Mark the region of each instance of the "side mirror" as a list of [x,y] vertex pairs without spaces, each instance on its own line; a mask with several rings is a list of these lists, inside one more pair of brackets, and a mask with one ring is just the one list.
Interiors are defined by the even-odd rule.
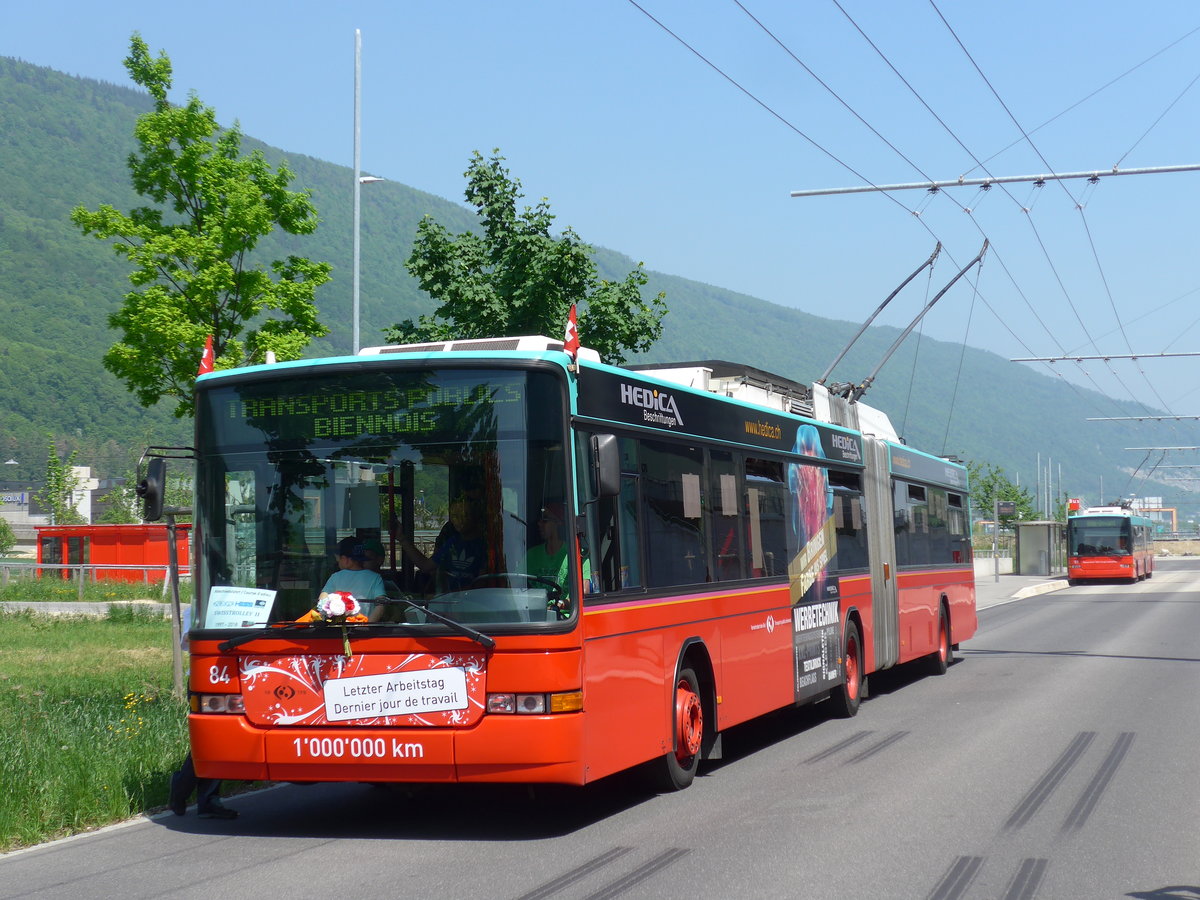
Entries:
[[166,460],[161,457],[153,457],[148,460],[146,477],[137,484],[136,492],[143,502],[143,519],[150,522],[157,521],[162,518],[166,464]]
[[620,465],[618,444],[616,436],[611,434],[596,434],[591,437],[592,465],[592,488],[596,498],[617,496],[620,491]]

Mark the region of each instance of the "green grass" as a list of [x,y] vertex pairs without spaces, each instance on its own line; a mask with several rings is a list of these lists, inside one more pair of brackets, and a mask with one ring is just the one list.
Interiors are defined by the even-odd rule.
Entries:
[[114,608],[106,618],[48,617],[27,613],[0,613],[0,801],[0,852],[109,824],[166,803],[168,778],[187,752],[186,706],[172,696],[170,618],[132,608]]
[[[65,580],[47,575],[41,578],[17,577],[14,572],[7,586],[0,589],[0,601],[91,602],[113,602],[151,599],[156,601],[169,599],[169,592],[164,598],[162,582],[150,583],[111,581],[85,582],[83,596],[79,596],[78,582]],[[184,583],[181,587],[181,597],[185,603],[190,599],[187,594],[191,586]]]

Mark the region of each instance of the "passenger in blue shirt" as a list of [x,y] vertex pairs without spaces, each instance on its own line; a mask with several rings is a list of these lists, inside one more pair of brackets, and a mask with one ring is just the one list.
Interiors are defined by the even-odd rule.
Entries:
[[350,592],[363,606],[363,615],[369,615],[373,607],[372,600],[386,595],[384,583],[379,573],[365,567],[367,556],[363,541],[355,537],[348,537],[339,542],[336,553],[340,570],[331,575],[325,584],[318,599],[323,598],[326,594],[336,591]]

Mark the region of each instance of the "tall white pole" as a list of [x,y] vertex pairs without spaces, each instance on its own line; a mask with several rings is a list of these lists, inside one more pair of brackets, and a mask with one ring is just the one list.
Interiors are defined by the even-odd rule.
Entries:
[[1047,520],[1053,520],[1055,512],[1053,485],[1053,468],[1052,457],[1048,456],[1047,467],[1047,477],[1046,481],[1047,489]]
[[1040,509],[1043,497],[1042,488],[1042,473],[1040,451],[1037,454],[1035,494],[1036,499],[1035,504],[1035,514],[1040,514]]
[[354,89],[354,140],[353,155],[354,159],[353,206],[353,268],[352,281],[353,351],[356,355],[360,348],[360,290],[359,279],[360,257],[360,126],[361,42],[361,30],[355,29]]

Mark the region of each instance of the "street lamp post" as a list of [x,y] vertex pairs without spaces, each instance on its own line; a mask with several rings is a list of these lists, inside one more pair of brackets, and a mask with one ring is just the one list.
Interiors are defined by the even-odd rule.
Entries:
[[359,273],[360,241],[360,126],[361,40],[361,31],[356,28],[355,33],[354,109],[354,145],[353,149],[354,163],[353,226],[353,338],[352,343],[353,351],[356,355],[360,348],[360,316]]
[[352,285],[353,351],[356,355],[361,348],[360,333],[360,185],[385,180],[379,177],[360,175],[361,97],[361,30],[355,29],[354,106],[354,143],[353,152],[354,174],[353,197],[353,252]]

